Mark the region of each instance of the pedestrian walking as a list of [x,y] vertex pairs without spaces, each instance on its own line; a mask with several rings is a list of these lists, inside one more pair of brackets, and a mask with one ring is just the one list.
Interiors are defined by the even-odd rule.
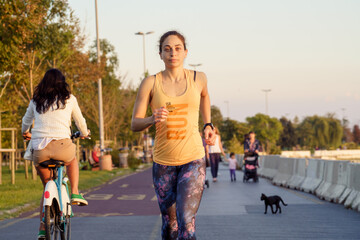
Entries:
[[214,127],[215,133],[215,142],[213,145],[209,145],[208,148],[210,163],[211,169],[211,173],[213,178],[213,182],[216,182],[217,180],[218,171],[219,163],[221,160],[221,153],[225,158],[226,156],[222,146],[221,139],[218,128],[216,127]]
[[230,176],[231,182],[236,181],[236,173],[237,161],[235,155],[235,153],[231,152],[230,154],[230,158],[225,161],[228,161],[229,162],[229,166]]
[[[204,187],[205,175],[205,169],[204,150],[199,132],[198,119],[200,109],[204,124],[203,131],[207,144],[214,144],[215,136],[211,122],[211,115],[210,100],[207,88],[207,79],[204,73],[184,69],[183,64],[188,52],[184,36],[176,31],[169,31],[162,35],[159,42],[159,55],[165,66],[165,70],[144,79],[141,84],[135,101],[131,127],[133,131],[142,131],[155,124],[156,130],[153,158],[153,182],[162,217],[162,227],[161,231],[162,239],[195,239],[195,218],[201,199]],[[152,116],[146,118],[146,113],[149,103],[152,110]]]

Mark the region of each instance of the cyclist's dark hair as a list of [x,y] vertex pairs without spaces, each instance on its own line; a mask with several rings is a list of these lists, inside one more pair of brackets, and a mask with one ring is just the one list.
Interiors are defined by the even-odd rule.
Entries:
[[236,153],[232,152],[230,153],[230,157],[235,156],[235,154]]
[[66,100],[70,98],[70,94],[71,94],[69,86],[65,81],[65,77],[60,70],[54,68],[47,71],[44,76],[40,83],[36,86],[33,97],[33,100],[36,105],[36,111],[41,114],[47,112],[51,106],[56,103],[57,108],[55,109],[65,108]]
[[184,50],[188,49],[186,48],[186,44],[185,37],[180,33],[176,31],[169,31],[165,33],[161,36],[161,37],[159,41],[159,51],[161,54],[162,50],[162,45],[166,39],[168,37],[172,35],[174,35],[178,37],[182,42],[184,46]]

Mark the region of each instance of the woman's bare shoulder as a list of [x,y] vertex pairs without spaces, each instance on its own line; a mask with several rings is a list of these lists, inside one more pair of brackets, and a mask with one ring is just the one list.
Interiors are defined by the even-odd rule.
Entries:
[[142,80],[139,90],[140,91],[150,92],[153,88],[155,82],[155,78],[156,79],[154,75],[150,75],[152,76],[149,76]]

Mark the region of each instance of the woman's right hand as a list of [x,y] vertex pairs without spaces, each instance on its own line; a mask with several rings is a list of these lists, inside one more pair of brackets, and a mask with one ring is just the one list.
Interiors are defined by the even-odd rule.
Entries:
[[153,117],[153,124],[155,124],[159,122],[163,122],[167,119],[169,112],[165,107],[160,107],[162,108],[156,109],[153,111],[152,119]]
[[30,140],[32,135],[30,132],[24,132],[23,135],[24,140]]

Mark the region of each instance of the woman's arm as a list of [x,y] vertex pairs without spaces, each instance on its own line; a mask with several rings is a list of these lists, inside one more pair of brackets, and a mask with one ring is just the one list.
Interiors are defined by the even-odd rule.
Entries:
[[28,134],[29,129],[33,122],[34,118],[34,107],[33,100],[31,100],[24,116],[22,119],[22,130],[23,136],[27,136],[31,137],[31,134]]
[[226,157],[226,153],[225,155],[222,144],[220,134],[218,140],[219,138],[219,144],[221,152],[224,157]]
[[75,123],[81,134],[81,136],[85,136],[84,137],[88,136],[90,132],[89,131],[87,127],[86,121],[84,117],[83,116],[77,101],[76,97],[72,95],[72,96],[74,103],[72,111],[72,118],[74,119]]
[[[198,76],[196,80],[196,82],[198,86],[201,91],[200,110],[202,117],[204,123],[211,123],[211,111],[210,98],[208,93],[207,84],[207,79],[205,74],[201,72],[198,72]],[[216,137],[214,130],[209,126],[207,126],[204,130],[204,136],[206,143],[210,145],[214,145]]]
[[153,111],[153,115],[149,117],[146,117],[146,113],[150,99],[152,89],[154,84],[155,78],[154,76],[150,76],[143,80],[139,88],[134,107],[132,118],[131,126],[131,130],[136,132],[138,131],[142,131],[148,128],[157,122],[161,122],[165,121],[169,113],[165,106],[160,108]]
[[206,158],[209,159],[210,159],[209,156],[209,145],[206,145],[205,150],[206,154]]

